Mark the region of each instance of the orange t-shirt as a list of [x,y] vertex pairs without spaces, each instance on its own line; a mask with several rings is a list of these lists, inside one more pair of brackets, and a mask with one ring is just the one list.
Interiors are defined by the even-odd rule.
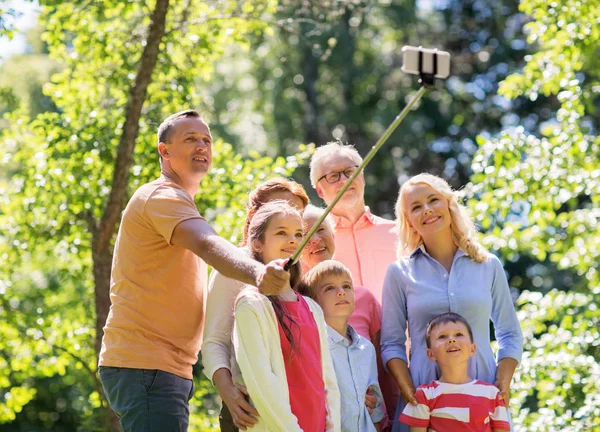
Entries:
[[192,365],[196,363],[201,344],[204,319],[207,278],[207,265],[194,253],[181,247],[171,245],[171,236],[177,224],[190,219],[202,219],[191,196],[181,187],[166,177],[162,177],[139,188],[133,195],[124,211],[115,246],[112,267],[110,292],[111,306],[105,327],[98,365],[142,369],[157,369],[169,372],[188,379],[192,379]]

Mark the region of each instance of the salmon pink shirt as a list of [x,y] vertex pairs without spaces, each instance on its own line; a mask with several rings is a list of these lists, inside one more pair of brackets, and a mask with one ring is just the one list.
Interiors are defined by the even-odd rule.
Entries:
[[373,215],[367,206],[365,211],[354,225],[344,218],[334,215],[335,229],[335,254],[334,259],[340,261],[348,267],[352,274],[355,285],[364,286],[372,292],[377,300],[381,305],[383,283],[388,266],[396,261],[397,234],[395,222]]
[[298,301],[281,301],[283,308],[293,319],[296,323],[290,325],[294,338],[295,349],[291,345],[286,336],[280,323],[278,325],[290,397],[291,412],[297,417],[300,428],[304,431],[324,432],[326,427],[326,418],[327,414],[325,388],[323,376],[319,332],[317,325],[308,305],[302,296],[298,296]]
[[355,330],[358,334],[374,344],[374,336],[381,330],[382,308],[372,293],[364,287],[355,285],[354,287],[355,297],[355,309],[347,321]]

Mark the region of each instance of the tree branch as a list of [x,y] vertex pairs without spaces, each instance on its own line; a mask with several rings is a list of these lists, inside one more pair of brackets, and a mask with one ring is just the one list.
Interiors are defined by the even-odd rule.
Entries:
[[90,210],[85,210],[75,215],[77,216],[76,217],[81,219],[87,223],[87,227],[89,232],[94,236],[97,230],[97,223],[92,211]]
[[82,365],[85,370],[90,374],[94,382],[95,389],[99,393],[100,397],[101,406],[105,409],[105,399],[106,398],[102,397],[103,391],[102,386],[97,375],[96,370],[92,370],[86,362],[85,360],[63,347],[55,344],[50,344],[59,351],[66,353]]
[[130,168],[132,163],[135,143],[139,130],[139,122],[143,105],[146,98],[148,86],[151,82],[151,77],[158,59],[160,43],[165,33],[166,18],[169,7],[169,0],[157,0],[152,16],[147,39],[140,61],[136,78],[130,89],[126,109],[125,121],[118,148],[110,195],[102,216],[97,227],[97,231],[93,241],[92,247],[94,254],[100,254],[109,249],[110,241],[124,205],[128,182]]

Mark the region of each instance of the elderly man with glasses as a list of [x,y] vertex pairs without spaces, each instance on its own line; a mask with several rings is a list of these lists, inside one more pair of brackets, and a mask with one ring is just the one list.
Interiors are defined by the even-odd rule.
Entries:
[[[364,173],[361,173],[347,190],[332,210],[336,233],[335,241],[336,253],[334,258],[347,266],[352,273],[355,284],[363,286],[370,290],[381,304],[383,282],[388,266],[396,260],[396,240],[395,223],[372,214],[364,201],[364,192],[365,186]],[[310,176],[312,185],[316,190],[318,195],[329,205],[348,179],[362,162],[362,158],[354,147],[337,142],[331,142],[318,148],[311,158],[310,167]]]

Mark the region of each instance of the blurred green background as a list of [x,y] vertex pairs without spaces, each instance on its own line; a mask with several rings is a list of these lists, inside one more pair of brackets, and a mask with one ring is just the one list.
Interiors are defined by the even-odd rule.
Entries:
[[[107,311],[110,262],[121,209],[134,190],[159,174],[154,135],[161,120],[175,111],[196,107],[208,121],[217,140],[213,167],[198,193],[197,206],[223,237],[238,242],[247,193],[259,182],[273,175],[291,176],[306,186],[314,203],[321,204],[309,185],[307,161],[314,146],[336,139],[351,143],[364,155],[418,88],[415,78],[401,73],[401,47],[411,45],[440,48],[453,54],[452,77],[429,91],[367,168],[366,201],[375,213],[391,218],[400,183],[423,170],[445,177],[457,188],[478,223],[483,243],[503,259],[525,336],[525,355],[513,383],[512,413],[516,431],[600,431],[600,272],[600,137],[600,0],[501,0],[387,0],[117,1],[0,1],[0,325],[0,431],[118,431],[99,390],[96,373],[98,333]],[[190,431],[215,431],[220,401],[197,364]],[[151,27],[152,17],[165,22],[164,31]]]

